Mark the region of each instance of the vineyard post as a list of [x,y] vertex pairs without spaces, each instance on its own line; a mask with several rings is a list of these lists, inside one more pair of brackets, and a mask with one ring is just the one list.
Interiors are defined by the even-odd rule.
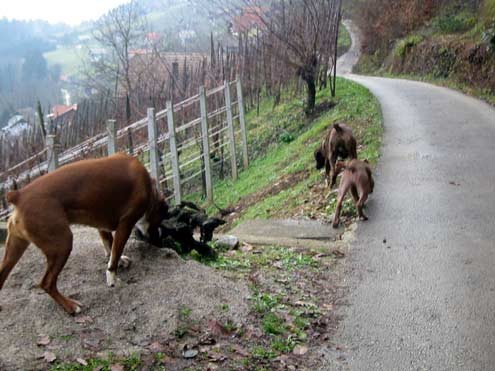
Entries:
[[133,156],[134,154],[133,141],[132,134],[132,130],[130,127],[127,129],[128,147],[128,151],[129,155]]
[[201,129],[204,164],[205,168],[206,192],[208,202],[213,202],[213,193],[211,171],[210,153],[209,142],[209,136],[207,114],[206,95],[204,86],[200,86],[199,90],[200,100],[201,122]]
[[150,166],[150,170],[151,176],[159,182],[160,175],[159,164],[159,155],[157,145],[157,139],[158,139],[156,122],[155,117],[155,112],[154,108],[147,108],[148,133],[149,156]]
[[49,135],[46,135],[46,144],[48,164],[48,172],[51,172],[58,168],[58,149],[56,143],[56,135],[51,134],[47,134]]
[[109,156],[115,154],[117,150],[117,144],[116,139],[117,135],[116,128],[116,120],[107,120],[107,128],[108,140],[107,144],[108,148],[108,154]]
[[181,186],[179,166],[177,147],[175,128],[174,119],[173,106],[171,101],[167,101],[166,105],[167,111],[167,121],[169,133],[169,140],[171,156],[171,161],[173,176],[174,192],[176,205],[180,205],[182,196],[181,193]]
[[225,100],[227,119],[228,128],[229,136],[229,143],[231,158],[231,164],[232,176],[233,180],[237,180],[237,164],[235,142],[235,136],[233,123],[232,106],[230,90],[230,86],[228,81],[225,81],[224,84]]
[[239,119],[241,130],[242,143],[243,161],[244,169],[247,169],[249,165],[248,153],[246,128],[245,117],[244,103],[241,80],[238,78],[236,83],[237,87],[237,99],[238,103]]

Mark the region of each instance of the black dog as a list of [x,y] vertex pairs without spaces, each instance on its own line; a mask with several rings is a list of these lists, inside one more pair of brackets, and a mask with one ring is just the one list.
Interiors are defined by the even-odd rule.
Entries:
[[327,186],[329,183],[331,189],[336,183],[337,174],[335,170],[335,165],[338,159],[338,158],[345,159],[357,159],[357,144],[351,128],[344,124],[335,123],[327,133],[319,148],[313,153],[316,161],[316,168],[319,170],[325,166]]
[[[224,220],[212,217],[208,217],[205,211],[201,209],[193,203],[184,201],[178,206],[172,209],[168,214],[157,230],[152,233],[150,239],[146,239],[138,229],[135,230],[135,234],[138,239],[143,240],[159,247],[166,247],[171,248],[182,254],[190,253],[193,249],[203,256],[216,256],[215,251],[207,244],[212,240],[214,230],[221,225],[225,224]],[[200,231],[200,242],[193,238],[194,232],[198,227]]]

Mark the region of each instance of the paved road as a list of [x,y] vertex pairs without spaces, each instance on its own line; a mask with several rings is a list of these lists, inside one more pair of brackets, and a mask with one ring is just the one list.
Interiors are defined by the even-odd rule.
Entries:
[[360,224],[348,264],[349,304],[335,342],[343,345],[346,359],[339,367],[355,370],[495,370],[495,109],[479,101],[450,90],[416,82],[350,75],[349,78],[368,87],[379,100],[383,111],[385,130],[382,158],[376,170],[376,189],[368,207],[370,222]]

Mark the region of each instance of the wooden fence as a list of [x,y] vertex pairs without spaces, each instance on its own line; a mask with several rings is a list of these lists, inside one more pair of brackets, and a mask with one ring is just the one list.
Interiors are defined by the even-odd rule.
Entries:
[[7,217],[10,211],[5,199],[7,190],[16,188],[60,166],[80,159],[101,157],[118,152],[126,152],[141,159],[148,169],[152,177],[158,180],[162,191],[169,201],[176,204],[180,203],[184,194],[201,191],[209,202],[213,200],[213,183],[230,172],[233,179],[237,179],[238,167],[242,164],[246,169],[249,165],[245,115],[241,80],[230,82],[225,81],[220,87],[207,91],[201,86],[198,94],[178,103],[167,102],[164,109],[156,112],[154,108],[148,108],[147,117],[119,129],[116,120],[111,119],[107,120],[107,130],[59,154],[56,135],[47,135],[45,149],[31,157],[0,174],[0,219]]

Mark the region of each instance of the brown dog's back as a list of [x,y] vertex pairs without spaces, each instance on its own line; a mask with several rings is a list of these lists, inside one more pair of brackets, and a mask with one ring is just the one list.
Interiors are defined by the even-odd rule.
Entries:
[[[149,203],[152,192],[152,185],[146,169],[138,160],[126,155],[119,154],[107,158],[80,161],[60,168],[55,171],[37,179],[19,191],[9,192],[6,199],[22,211],[27,210],[31,213],[37,213],[41,218],[48,209],[39,206],[53,207],[55,203],[64,210],[69,224],[81,224],[114,231],[120,219],[130,212],[129,208],[134,208],[136,204],[145,205],[145,208],[136,212],[144,214]],[[36,205],[36,211],[29,206]]]
[[367,161],[363,161],[355,159],[346,163],[340,162],[336,164],[336,175],[342,171],[343,173],[339,188],[335,213],[333,223],[334,228],[338,227],[340,218],[340,214],[343,200],[348,191],[350,191],[357,207],[359,217],[363,220],[368,220],[367,216],[363,213],[363,206],[367,199],[369,194],[373,192],[374,188],[374,182],[371,170]]

